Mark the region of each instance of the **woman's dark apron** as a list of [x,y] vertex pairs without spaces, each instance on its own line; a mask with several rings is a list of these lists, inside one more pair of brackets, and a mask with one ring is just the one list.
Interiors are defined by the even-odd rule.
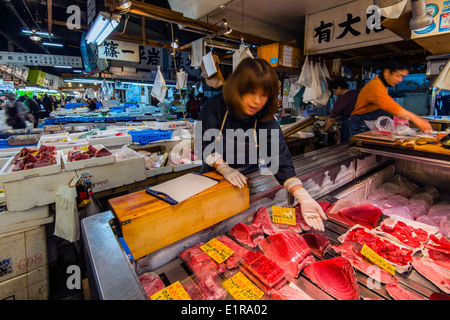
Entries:
[[349,132],[350,136],[351,137],[357,134],[370,131],[370,129],[365,122],[366,121],[374,121],[378,119],[379,117],[383,116],[387,116],[393,118],[391,114],[381,109],[377,109],[377,110],[364,114],[359,115],[355,115],[350,118],[350,128]]

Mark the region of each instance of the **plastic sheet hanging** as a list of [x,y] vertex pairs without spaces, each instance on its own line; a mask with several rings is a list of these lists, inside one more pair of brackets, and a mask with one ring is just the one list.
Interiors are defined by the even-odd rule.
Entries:
[[166,94],[166,83],[160,70],[160,66],[158,66],[157,74],[152,88],[151,95],[157,99],[161,102],[165,100],[164,99]]
[[80,229],[77,202],[77,192],[76,185],[78,181],[75,176],[68,184],[59,187],[56,194],[55,211],[55,224],[54,235],[69,241],[72,242],[79,240],[80,236]]
[[204,47],[204,40],[205,39],[201,38],[197,40],[196,40],[191,43],[191,49],[192,47],[190,59],[191,57],[191,67],[197,68],[200,67],[202,62],[202,58],[204,55],[205,48]]
[[315,71],[317,75],[317,79],[319,88],[317,91],[318,96],[317,99],[313,100],[312,103],[316,106],[321,107],[325,106],[328,102],[331,95],[331,90],[330,92],[329,86],[330,78],[331,78],[327,68],[325,64],[318,62],[320,63],[316,63],[315,67]]
[[450,59],[449,59],[446,64],[445,66],[440,73],[433,83],[432,86],[438,88],[437,94],[438,93],[442,90],[450,90]]
[[236,50],[233,54],[233,72],[239,64],[240,62],[246,58],[254,58],[249,48],[247,47],[243,44],[241,44],[238,50]]
[[178,73],[177,71],[177,79],[176,88],[179,89],[185,88],[187,85],[188,74],[181,69]]

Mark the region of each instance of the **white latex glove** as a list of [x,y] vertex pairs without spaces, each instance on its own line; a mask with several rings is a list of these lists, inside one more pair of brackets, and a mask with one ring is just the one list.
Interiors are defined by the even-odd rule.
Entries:
[[236,186],[240,188],[244,188],[244,187],[247,182],[246,180],[247,178],[237,170],[232,168],[228,166],[228,164],[224,162],[224,163],[220,164],[216,169],[226,180],[234,186]]
[[306,223],[315,230],[324,231],[324,227],[322,219],[327,219],[327,218],[321,207],[309,194],[304,188],[300,188],[293,193],[294,197],[299,201],[301,207],[301,211]]

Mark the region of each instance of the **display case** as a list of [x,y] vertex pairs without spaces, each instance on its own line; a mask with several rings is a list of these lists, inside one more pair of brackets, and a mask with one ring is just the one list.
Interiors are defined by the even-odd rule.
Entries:
[[[83,219],[81,223],[83,238],[86,249],[86,262],[88,266],[89,284],[92,297],[102,299],[149,299],[139,280],[139,274],[150,271],[156,273],[166,285],[191,277],[192,273],[180,257],[181,252],[201,242],[205,243],[214,238],[224,234],[229,235],[230,229],[239,222],[251,224],[258,207],[286,206],[291,207],[295,205],[292,198],[267,171],[261,171],[248,176],[250,195],[250,208],[209,228],[200,231],[135,261],[122,241],[120,229],[113,212],[109,211]],[[396,174],[400,174],[418,184],[434,186],[442,193],[449,193],[450,186],[444,182],[449,180],[450,158],[429,159],[424,156],[405,155],[401,153],[357,147],[354,143],[347,143],[313,151],[293,158],[295,169],[304,186],[316,200],[324,200],[332,204],[341,199],[350,199],[354,201],[364,201],[370,192],[374,190]],[[427,299],[433,293],[442,293],[439,288],[414,270],[407,273],[396,273],[400,285],[408,290],[413,291],[422,298]],[[372,286],[368,276],[357,270],[355,270],[361,299],[392,299],[383,284]],[[301,272],[297,278],[286,277],[287,281],[303,290],[313,299],[322,300],[336,299],[332,295],[323,290]],[[349,230],[349,226],[330,217],[324,224],[325,230],[323,234],[328,237],[332,246],[340,245],[339,238]],[[316,261],[331,259],[340,255],[336,250],[332,249],[321,257],[314,255]],[[236,271],[225,270],[223,277],[231,277]],[[266,291],[262,299],[271,299]],[[228,293],[226,299],[233,299]]]

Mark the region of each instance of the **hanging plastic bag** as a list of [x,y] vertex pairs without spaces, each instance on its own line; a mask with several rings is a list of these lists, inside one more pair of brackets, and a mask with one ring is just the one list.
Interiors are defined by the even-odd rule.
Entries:
[[166,84],[162,74],[160,70],[160,67],[158,66],[157,74],[152,88],[151,95],[160,101],[160,102],[164,101],[164,100],[166,93]]
[[246,58],[254,58],[249,48],[242,44],[241,44],[238,50],[236,50],[233,54],[233,71],[234,71],[240,62]]
[[311,69],[311,65],[309,59],[309,57],[307,56],[301,70],[301,72],[297,81],[297,83],[306,87],[311,87],[312,83]]
[[65,185],[59,187],[56,194],[55,211],[55,226],[54,235],[55,235],[71,242],[79,241],[80,235],[79,219],[77,205],[77,194],[76,185],[77,181],[74,177],[69,184]]
[[177,71],[177,79],[176,88],[179,89],[185,88],[187,85],[188,74],[181,69],[178,73]]
[[320,89],[319,88],[319,83],[315,67],[312,61],[311,60],[309,68],[311,72],[310,77],[311,75],[311,81],[310,85],[305,85],[305,91],[303,95],[303,102],[306,103],[310,102],[313,103],[313,101],[317,99],[320,95],[318,94]]
[[[317,73],[318,87],[318,98],[312,102],[317,106],[318,106],[322,107],[326,105],[331,95],[331,91],[329,89],[329,82],[330,78],[329,75],[328,70],[324,64],[319,65],[319,63],[317,63],[315,67],[316,73]],[[327,76],[328,74],[328,78],[327,80]]]

